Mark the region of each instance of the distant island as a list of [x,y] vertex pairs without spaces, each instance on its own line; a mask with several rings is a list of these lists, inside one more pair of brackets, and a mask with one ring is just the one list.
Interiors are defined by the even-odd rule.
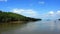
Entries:
[[33,21],[42,20],[40,19],[28,17],[18,14],[10,12],[5,12],[0,10],[0,23],[5,22],[17,21]]
[[59,20],[60,22],[60,19],[58,19]]

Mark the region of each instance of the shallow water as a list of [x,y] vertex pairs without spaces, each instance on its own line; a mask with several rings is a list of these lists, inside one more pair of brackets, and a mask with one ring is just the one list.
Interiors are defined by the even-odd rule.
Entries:
[[46,21],[48,20],[43,20],[41,21],[31,22],[24,24],[15,24],[17,23],[13,24],[3,24],[5,25],[0,24],[0,33],[3,34],[60,34],[60,21],[56,20],[52,20]]

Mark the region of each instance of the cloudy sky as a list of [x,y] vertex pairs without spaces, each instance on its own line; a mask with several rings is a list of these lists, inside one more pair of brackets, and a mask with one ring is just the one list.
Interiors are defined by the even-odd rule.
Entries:
[[7,11],[7,12],[11,12],[23,15],[28,17],[41,18],[46,19],[44,18],[48,19],[49,18],[54,19],[52,18],[56,19],[54,18],[60,18],[60,0],[0,0],[0,10]]

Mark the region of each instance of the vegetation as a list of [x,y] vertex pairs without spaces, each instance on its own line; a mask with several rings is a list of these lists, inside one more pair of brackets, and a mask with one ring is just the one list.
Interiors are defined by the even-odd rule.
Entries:
[[6,12],[0,11],[0,22],[5,22],[16,21],[33,21],[40,20],[42,19],[37,19],[24,16],[22,16],[22,15],[10,12]]

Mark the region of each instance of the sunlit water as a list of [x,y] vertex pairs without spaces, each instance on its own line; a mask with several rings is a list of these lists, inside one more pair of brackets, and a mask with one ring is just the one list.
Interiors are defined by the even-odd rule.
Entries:
[[48,21],[47,20],[43,20],[41,21],[31,22],[24,24],[8,24],[8,27],[6,24],[5,27],[1,26],[1,23],[0,26],[0,33],[3,34],[60,34],[60,21],[56,20],[52,20]]

